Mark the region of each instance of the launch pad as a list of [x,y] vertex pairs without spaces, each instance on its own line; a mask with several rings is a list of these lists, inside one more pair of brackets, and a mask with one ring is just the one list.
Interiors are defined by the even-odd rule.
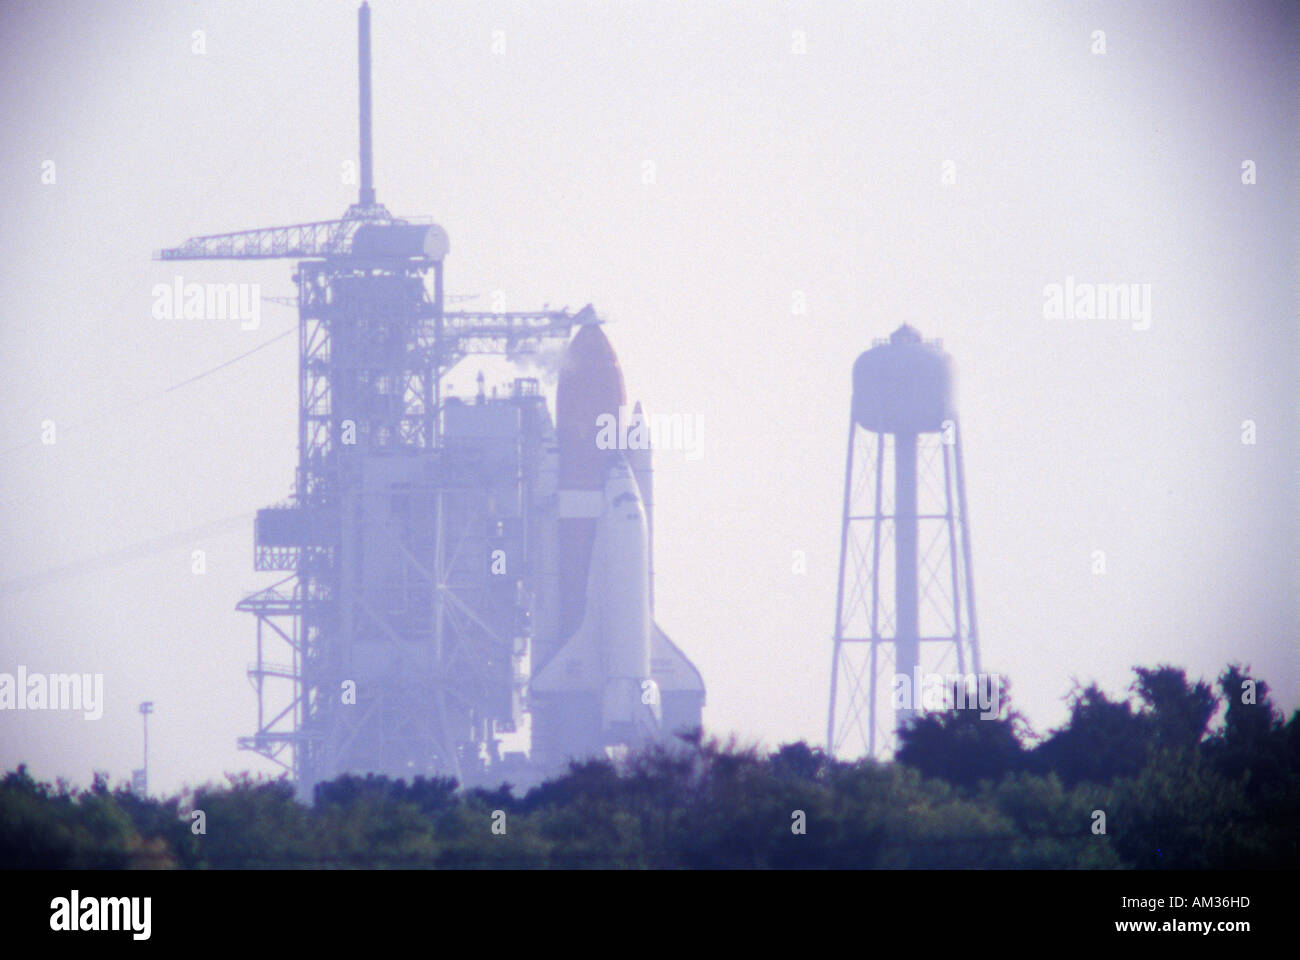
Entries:
[[[258,512],[254,534],[254,568],[286,576],[237,605],[257,620],[257,657],[247,672],[258,694],[257,730],[239,744],[291,771],[305,800],[317,783],[344,773],[455,777],[463,783],[533,780],[573,759],[699,727],[705,691],[699,674],[652,620],[652,470],[649,449],[607,452],[596,445],[597,419],[616,415],[625,403],[621,371],[594,309],[501,313],[445,310],[444,263],[451,247],[445,230],[430,221],[396,218],[375,200],[370,152],[369,9],[359,9],[360,196],[341,219],[200,237],[158,254],[160,260],[285,258],[298,261],[298,464],[291,500]],[[524,360],[549,344],[566,346],[553,417],[539,380],[517,377],[502,396],[488,395],[481,378],[476,396],[447,395],[443,378],[467,356],[492,355]],[[503,753],[502,743],[527,731],[532,738]],[[547,668],[552,679],[544,693],[532,681]]]

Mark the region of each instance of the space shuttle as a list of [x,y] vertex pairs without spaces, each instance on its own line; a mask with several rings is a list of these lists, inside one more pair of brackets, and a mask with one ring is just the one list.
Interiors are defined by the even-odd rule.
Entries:
[[[608,445],[608,422],[628,422],[622,375],[614,351],[598,322],[583,323],[564,353],[557,386],[556,423],[558,466],[558,649],[534,670],[528,697],[551,754],[578,757],[621,745],[632,746],[665,739],[700,727],[705,691],[699,671],[653,620],[653,455],[647,442],[628,449]],[[645,416],[638,404],[631,414],[632,423]],[[648,438],[645,429],[627,434]]]

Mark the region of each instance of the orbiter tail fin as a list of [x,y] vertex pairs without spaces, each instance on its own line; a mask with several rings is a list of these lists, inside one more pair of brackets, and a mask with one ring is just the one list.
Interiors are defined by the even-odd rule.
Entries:
[[698,693],[702,698],[705,690],[701,675],[694,665],[680,649],[676,647],[656,622],[653,626],[651,641],[651,675],[662,693]]

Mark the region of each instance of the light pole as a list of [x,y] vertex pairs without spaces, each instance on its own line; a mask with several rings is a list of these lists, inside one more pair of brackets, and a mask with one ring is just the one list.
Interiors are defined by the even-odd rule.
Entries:
[[139,707],[139,711],[142,716],[143,724],[143,758],[144,764],[141,770],[136,771],[133,785],[139,795],[143,796],[147,795],[148,775],[148,717],[153,711],[153,702],[142,702]]

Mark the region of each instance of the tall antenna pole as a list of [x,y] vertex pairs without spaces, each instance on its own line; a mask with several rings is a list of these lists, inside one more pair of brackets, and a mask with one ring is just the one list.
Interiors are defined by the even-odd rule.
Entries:
[[372,173],[371,110],[370,10],[367,3],[363,2],[358,12],[359,34],[360,143],[360,172],[361,176],[359,204],[364,207],[372,206],[375,202]]
[[143,741],[143,766],[140,770],[134,784],[137,793],[141,796],[146,796],[148,791],[148,717],[153,711],[153,702],[142,702],[139,706],[139,711],[142,715],[144,736]]

